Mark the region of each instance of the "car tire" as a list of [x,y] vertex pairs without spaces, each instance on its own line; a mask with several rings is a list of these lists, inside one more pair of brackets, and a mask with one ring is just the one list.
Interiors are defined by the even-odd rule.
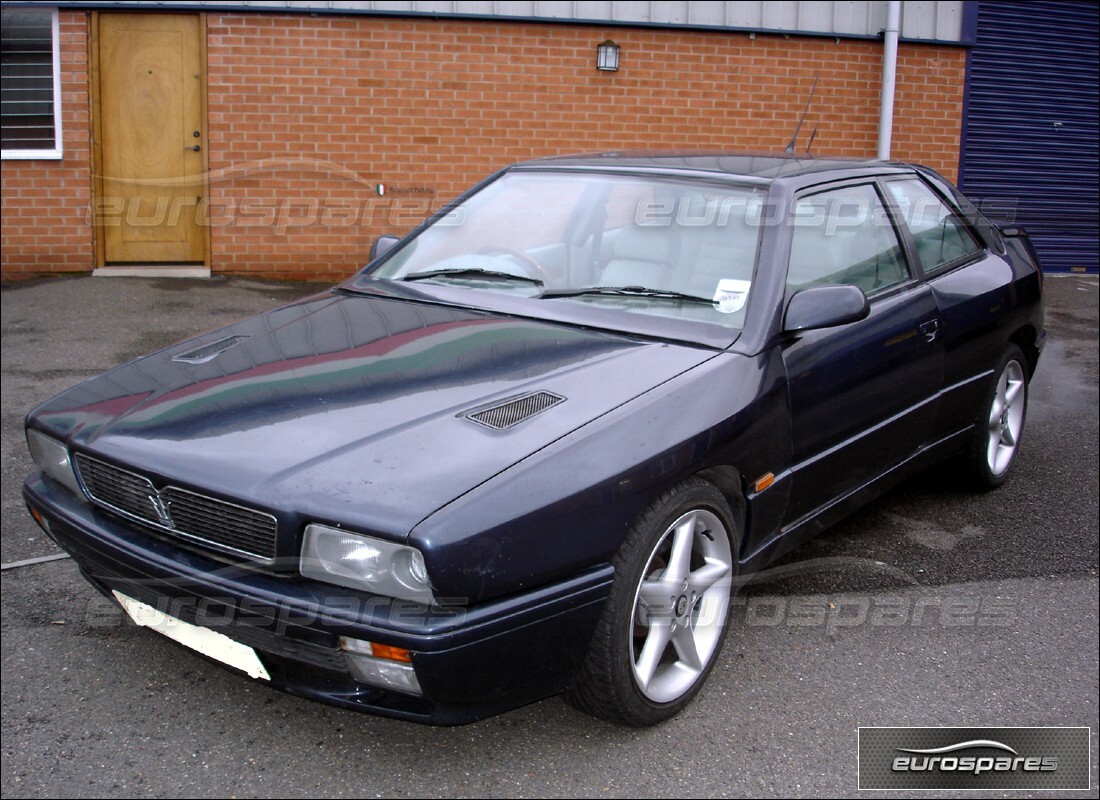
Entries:
[[1024,355],[1016,345],[1010,345],[1003,355],[994,372],[994,377],[975,421],[974,432],[961,458],[961,477],[972,487],[979,490],[990,490],[998,487],[1006,481],[1016,460],[1026,416],[1028,393],[1028,370]]
[[565,694],[569,703],[601,719],[639,727],[660,723],[679,713],[700,690],[717,660],[723,644],[736,565],[737,525],[729,501],[714,485],[695,477],[675,486],[657,498],[637,520],[613,560],[615,580],[576,684]]

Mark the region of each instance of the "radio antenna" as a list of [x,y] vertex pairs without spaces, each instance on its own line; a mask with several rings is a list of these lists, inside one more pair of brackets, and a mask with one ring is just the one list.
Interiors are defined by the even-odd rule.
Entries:
[[819,78],[819,72],[815,77],[812,87],[803,112],[792,137],[784,152],[794,155],[795,149],[796,141],[809,109],[814,95]]
[[815,126],[814,130],[812,132],[808,143],[806,148],[806,152],[809,156],[811,150],[812,144],[818,132],[818,127]]

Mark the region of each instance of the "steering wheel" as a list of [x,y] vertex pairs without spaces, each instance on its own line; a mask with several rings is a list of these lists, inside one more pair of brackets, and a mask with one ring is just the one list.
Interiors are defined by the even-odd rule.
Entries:
[[517,249],[505,246],[491,246],[478,251],[480,255],[505,255],[513,257],[528,269],[529,275],[538,279],[545,285],[549,284],[551,280],[550,276],[537,260],[528,254]]

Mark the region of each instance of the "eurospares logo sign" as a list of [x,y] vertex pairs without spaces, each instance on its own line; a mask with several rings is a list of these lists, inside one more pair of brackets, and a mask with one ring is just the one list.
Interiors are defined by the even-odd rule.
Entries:
[[859,789],[934,789],[1090,790],[1090,728],[866,728],[860,727],[858,734]]

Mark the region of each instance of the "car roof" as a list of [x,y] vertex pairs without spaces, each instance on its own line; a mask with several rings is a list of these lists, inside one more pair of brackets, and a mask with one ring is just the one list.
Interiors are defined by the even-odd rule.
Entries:
[[633,152],[625,151],[550,157],[518,163],[514,168],[585,169],[692,175],[708,175],[729,178],[749,179],[753,182],[768,183],[781,179],[835,173],[834,177],[874,173],[911,172],[913,167],[905,163],[862,158],[834,157],[815,157],[803,154],[771,153],[766,154],[710,152]]

